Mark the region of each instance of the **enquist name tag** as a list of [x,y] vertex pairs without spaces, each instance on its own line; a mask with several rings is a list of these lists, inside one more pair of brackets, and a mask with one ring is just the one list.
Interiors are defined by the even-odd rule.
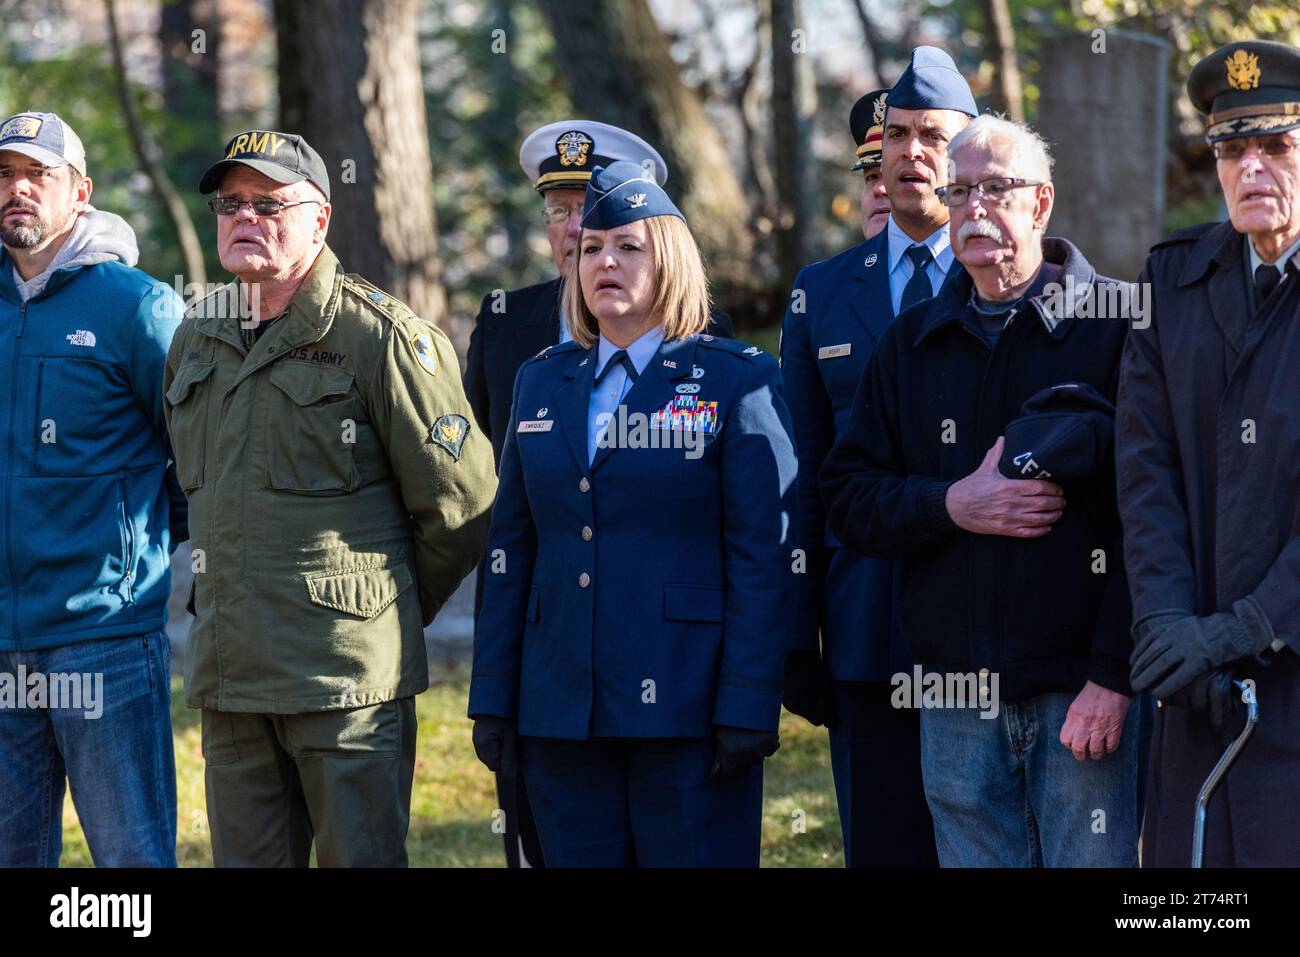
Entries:
[[553,426],[554,420],[546,419],[544,420],[533,420],[519,421],[517,429],[517,433],[527,433],[550,432]]

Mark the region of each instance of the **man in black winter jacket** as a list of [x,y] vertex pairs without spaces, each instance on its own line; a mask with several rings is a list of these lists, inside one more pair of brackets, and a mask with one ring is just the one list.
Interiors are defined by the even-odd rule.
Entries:
[[[1135,304],[1131,286],[1098,276],[1073,244],[1043,235],[1053,202],[1050,158],[1041,139],[1025,126],[984,115],[952,139],[944,202],[952,208],[951,243],[964,270],[954,271],[936,297],[903,313],[884,335],[860,384],[850,430],[832,451],[819,476],[833,530],[846,545],[878,558],[902,559],[901,626],[918,665],[912,675],[895,675],[895,706],[921,708],[922,772],[943,866],[1135,866],[1137,857],[1140,718],[1128,681],[1130,609],[1115,494],[1110,405],[1115,398],[1120,354]],[[1041,414],[1042,392],[1059,387],[1049,415]]]

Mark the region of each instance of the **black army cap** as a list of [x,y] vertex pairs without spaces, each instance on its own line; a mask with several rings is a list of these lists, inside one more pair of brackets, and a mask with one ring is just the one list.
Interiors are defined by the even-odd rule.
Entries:
[[850,169],[856,170],[881,166],[882,161],[883,131],[886,103],[890,89],[871,91],[859,99],[852,108],[849,121],[850,129],[856,148],[856,162]]
[[1085,480],[1102,474],[1113,457],[1115,408],[1106,398],[1086,383],[1062,383],[1036,392],[1023,405],[1019,416],[1004,428],[1004,449],[998,468],[1005,477],[1017,479],[1049,478],[1055,481]]
[[1192,69],[1187,82],[1187,95],[1197,110],[1206,115],[1208,141],[1213,143],[1236,137],[1271,135],[1300,127],[1300,50],[1278,42],[1254,40],[1226,44],[1200,60]]
[[330,197],[330,183],[327,169],[320,155],[300,135],[264,130],[251,130],[235,135],[226,145],[224,157],[207,169],[199,183],[199,191],[204,194],[216,191],[227,170],[236,165],[245,165],[275,181],[286,185],[307,180],[318,187],[328,201]]

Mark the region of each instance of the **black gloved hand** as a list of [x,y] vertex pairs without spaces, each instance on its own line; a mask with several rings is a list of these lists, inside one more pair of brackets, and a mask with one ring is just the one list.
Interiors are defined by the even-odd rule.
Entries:
[[834,722],[834,701],[832,684],[828,668],[817,652],[804,650],[789,652],[785,666],[783,704],[788,711],[803,718],[815,726],[824,725],[828,727]]
[[518,741],[517,722],[493,716],[481,716],[475,720],[472,732],[472,741],[477,757],[490,771],[497,772],[508,778],[516,778],[518,771]]
[[715,756],[710,776],[716,778],[728,778],[736,775],[776,752],[779,747],[779,737],[777,733],[725,726],[714,726]]
[[1174,612],[1161,612],[1147,617],[1135,625],[1137,640],[1131,659],[1131,683],[1135,692],[1153,688],[1156,697],[1166,700],[1212,669],[1265,651],[1275,638],[1271,625],[1253,596],[1235,602],[1232,611],[1200,617]]
[[1165,704],[1207,714],[1214,731],[1224,731],[1234,715],[1241,711],[1241,692],[1233,685],[1230,673],[1224,669],[1217,668],[1192,680],[1187,686],[1165,700]]

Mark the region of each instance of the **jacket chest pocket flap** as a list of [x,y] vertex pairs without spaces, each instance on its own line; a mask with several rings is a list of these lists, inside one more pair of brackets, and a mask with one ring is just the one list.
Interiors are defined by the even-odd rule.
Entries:
[[302,494],[332,495],[353,491],[360,484],[354,458],[356,424],[356,402],[353,393],[353,374],[347,370],[323,366],[280,362],[272,368],[269,378],[274,387],[268,411],[268,477],[271,488]]
[[204,399],[207,389],[198,387],[210,378],[215,366],[215,362],[191,362],[181,366],[165,396],[170,407],[169,426],[178,480],[183,490],[189,491],[203,485],[205,459],[207,403]]

